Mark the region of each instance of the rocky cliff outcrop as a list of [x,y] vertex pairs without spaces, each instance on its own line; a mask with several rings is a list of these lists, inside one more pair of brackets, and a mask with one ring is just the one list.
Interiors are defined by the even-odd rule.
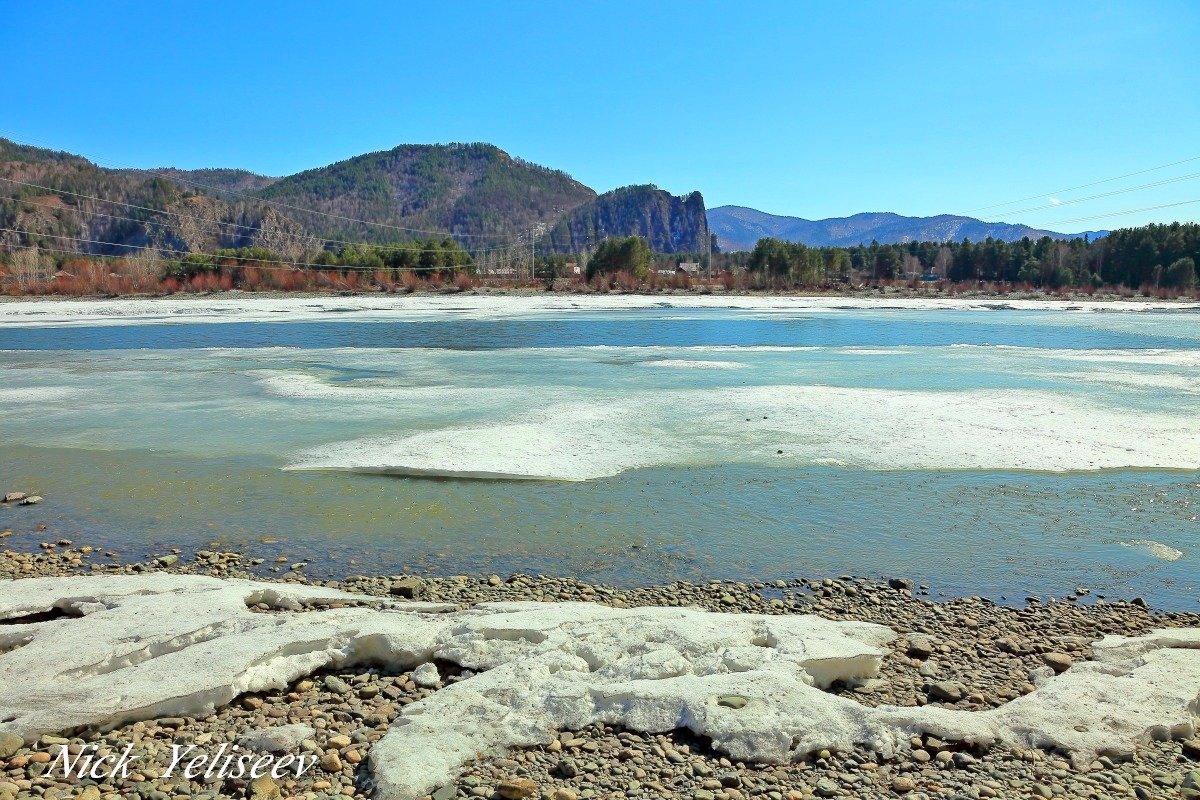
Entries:
[[642,236],[647,240],[652,250],[659,253],[699,253],[705,250],[709,233],[703,197],[698,191],[686,196],[674,196],[652,185],[640,185],[621,188],[605,193],[569,213],[546,234],[545,241],[548,249],[558,252],[580,252],[593,250],[603,240],[610,237]]

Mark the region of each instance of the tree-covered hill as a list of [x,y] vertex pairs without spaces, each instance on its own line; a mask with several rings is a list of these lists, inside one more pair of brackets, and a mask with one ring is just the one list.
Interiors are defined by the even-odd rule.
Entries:
[[222,248],[265,247],[284,254],[341,247],[337,240],[368,242],[403,242],[448,232],[470,247],[490,247],[526,233],[535,223],[551,223],[596,194],[564,173],[517,160],[492,145],[405,145],[389,151],[372,153],[279,179],[235,169],[106,169],[76,155],[20,145],[0,138],[0,180],[0,211],[0,227],[33,232],[29,234],[0,233],[0,244],[24,245],[36,242],[40,247],[115,255],[149,245],[167,250],[210,251]]
[[165,254],[260,246],[291,256],[318,251],[339,251],[346,242],[397,243],[449,235],[473,251],[485,251],[494,262],[529,252],[529,231],[539,225],[550,228],[537,245],[559,252],[592,251],[605,237],[643,236],[658,253],[702,252],[708,235],[703,199],[698,192],[679,198],[649,185],[620,188],[601,196],[564,173],[515,158],[491,144],[404,145],[276,179],[237,169],[105,169],[81,157],[0,140],[0,181],[0,227],[31,232],[0,234],[0,245],[37,245],[41,248],[115,255],[152,245]]
[[[434,230],[465,239],[484,237],[474,244],[499,242],[501,238],[523,232],[536,223],[549,223],[596,196],[592,190],[563,173],[519,160],[490,144],[455,144],[447,145],[403,145],[387,151],[366,154],[281,179],[260,191],[257,195],[292,207],[322,211],[322,215],[287,209],[310,229],[334,238],[388,241],[412,238],[403,231],[381,226]],[[364,220],[380,225],[362,225],[334,217]]]
[[259,246],[285,253],[299,253],[314,246],[299,224],[258,200],[225,200],[199,192],[194,187],[147,172],[104,169],[76,155],[24,146],[0,138],[0,229],[0,245],[36,245],[45,250],[121,255],[149,245],[169,255],[175,251],[210,251],[220,248]]

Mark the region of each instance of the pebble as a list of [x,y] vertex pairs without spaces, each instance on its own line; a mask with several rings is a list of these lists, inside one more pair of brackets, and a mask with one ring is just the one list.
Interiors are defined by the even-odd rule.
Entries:
[[955,681],[937,681],[928,685],[928,691],[931,696],[937,699],[947,701],[951,703],[957,702],[965,697],[967,693],[966,687],[962,683]]
[[251,780],[249,786],[250,795],[253,800],[278,800],[281,796],[281,791],[277,783],[268,774]]
[[497,794],[505,800],[520,800],[534,796],[538,791],[538,784],[527,778],[507,778],[499,783],[496,790]]
[[415,599],[420,597],[424,594],[426,583],[422,578],[411,576],[407,576],[396,579],[392,582],[389,588],[389,592],[394,595],[408,599]]
[[1064,672],[1071,667],[1074,662],[1071,656],[1060,652],[1050,652],[1042,655],[1042,659],[1045,664],[1053,669],[1055,673],[1060,674]]
[[932,641],[929,637],[922,635],[910,635],[908,638],[909,644],[907,650],[907,655],[912,658],[920,660],[924,660],[929,658],[937,651]]
[[13,756],[24,747],[25,743],[23,737],[13,733],[0,731],[0,760],[4,760]]
[[815,787],[815,791],[818,796],[826,798],[832,798],[842,793],[837,783],[828,778],[820,778]]
[[244,748],[260,752],[283,753],[293,753],[299,750],[305,740],[313,739],[317,733],[311,726],[303,724],[290,724],[253,730],[243,734],[237,742]]
[[345,681],[340,678],[331,675],[326,677],[324,682],[325,688],[338,694],[346,695],[354,693],[352,687]]

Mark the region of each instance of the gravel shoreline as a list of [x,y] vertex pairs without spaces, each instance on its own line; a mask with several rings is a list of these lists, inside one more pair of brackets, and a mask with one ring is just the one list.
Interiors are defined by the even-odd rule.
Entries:
[[[914,595],[912,582],[897,578],[884,582],[848,576],[763,583],[713,582],[621,589],[544,576],[358,576],[339,581],[314,580],[295,569],[277,580],[327,586],[357,593],[448,602],[464,606],[489,600],[583,600],[620,607],[648,605],[697,606],[715,611],[772,614],[815,613],[827,618],[882,623],[900,632],[878,678],[862,686],[831,688],[866,705],[942,705],[967,710],[995,707],[1034,690],[1036,683],[1091,655],[1091,643],[1107,634],[1135,635],[1163,627],[1200,627],[1200,614],[1155,611],[1139,601],[1093,601],[1081,587],[1062,600],[1008,607],[975,596],[937,601]],[[784,766],[734,763],[685,730],[659,736],[595,725],[587,730],[564,732],[551,744],[474,762],[455,784],[436,791],[433,798],[692,798],[699,800],[846,798],[1200,798],[1200,740],[1160,741],[1141,746],[1132,760],[1072,764],[1062,753],[1004,748],[970,749],[928,737],[912,740],[913,750],[888,760],[862,747]],[[401,708],[464,676],[457,665],[439,664],[439,676],[361,667],[321,672],[293,683],[286,691],[245,695],[207,719],[159,719],[125,725],[107,733],[75,732],[73,738],[46,736],[32,747],[0,741],[0,800],[28,797],[144,798],[148,800],[233,797],[369,798],[371,786],[365,757]],[[298,779],[201,782],[162,778],[174,742],[214,748],[253,732],[283,725],[305,726],[294,750],[316,756],[321,764]],[[101,552],[63,540],[36,552],[0,551],[0,578],[146,572],[152,570],[265,580],[251,571],[263,562],[236,552],[199,551],[189,561],[171,553],[140,563],[102,563]],[[141,771],[122,783],[65,781],[50,763],[64,744],[74,753],[92,744],[120,751],[132,741]]]

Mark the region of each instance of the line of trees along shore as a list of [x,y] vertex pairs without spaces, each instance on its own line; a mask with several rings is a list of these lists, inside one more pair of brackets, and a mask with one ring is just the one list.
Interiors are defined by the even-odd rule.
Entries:
[[760,240],[752,252],[714,255],[713,269],[744,269],[797,285],[817,285],[858,280],[889,280],[922,275],[955,282],[1006,282],[1053,288],[1095,286],[1155,287],[1189,290],[1197,286],[1196,262],[1200,261],[1200,223],[1174,223],[1117,230],[1095,241],[1042,239],[1007,242],[990,239],[980,242],[916,242],[904,244],[870,244],[846,248],[809,246],[769,238]]

